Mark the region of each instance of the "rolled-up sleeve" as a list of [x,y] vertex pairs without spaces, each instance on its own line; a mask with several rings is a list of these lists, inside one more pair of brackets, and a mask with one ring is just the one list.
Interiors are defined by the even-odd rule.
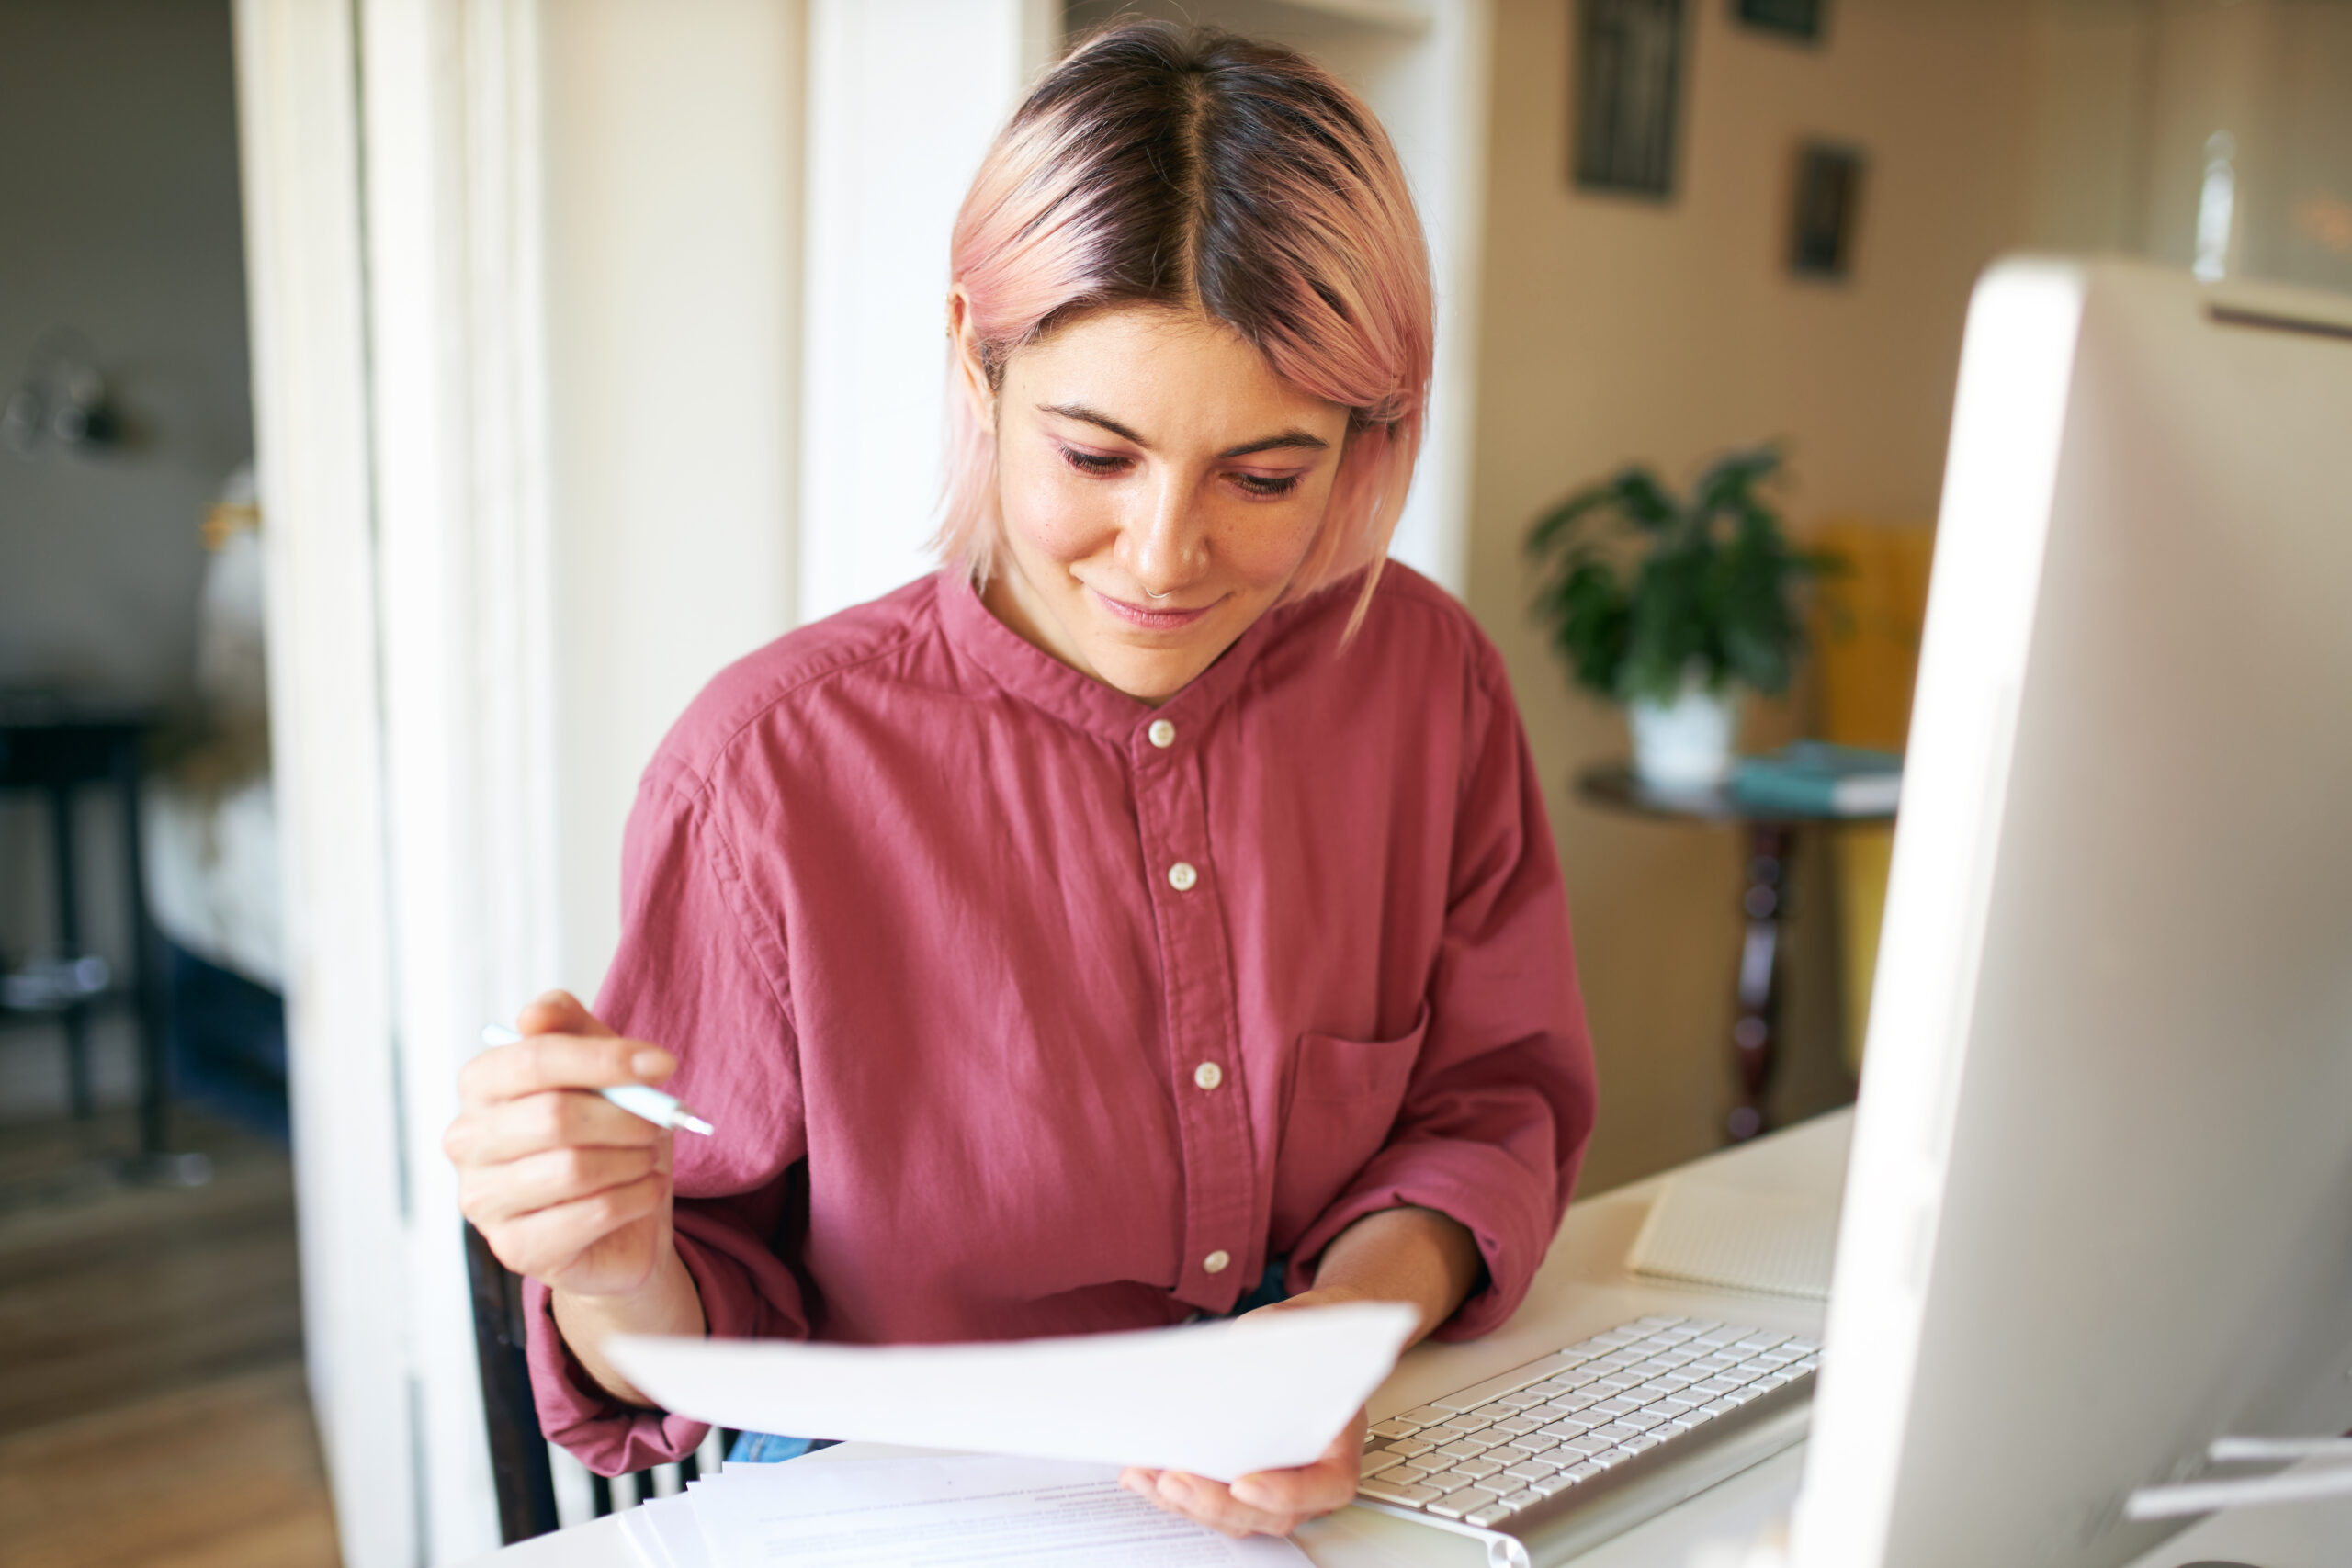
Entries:
[[1491,648],[1483,648],[1476,690],[1465,717],[1468,734],[1443,931],[1430,985],[1428,1030],[1396,1121],[1384,1146],[1302,1236],[1293,1251],[1292,1289],[1311,1285],[1313,1264],[1331,1240],[1356,1220],[1379,1210],[1413,1205],[1445,1213],[1473,1233],[1486,1265],[1487,1280],[1437,1332],[1442,1339],[1472,1338],[1499,1326],[1521,1302],[1559,1226],[1594,1120],[1597,1076],[1574,964],[1564,888],[1535,770],[1509,687]]
[[[741,865],[695,780],[659,759],[642,783],[624,841],[622,939],[597,1000],[596,1016],[618,1032],[673,1050],[681,1067],[665,1087],[716,1124],[714,1136],[675,1135],[676,1247],[698,1291],[708,1333],[715,1337],[806,1337],[805,1291],[794,1267],[805,1201],[806,1133],[781,931],[760,913]],[[559,1332],[545,1285],[526,1280],[528,1357],[542,1430],[594,1471],[609,1475],[675,1460],[699,1445],[708,1429],[702,1423],[617,1402],[587,1373]]]

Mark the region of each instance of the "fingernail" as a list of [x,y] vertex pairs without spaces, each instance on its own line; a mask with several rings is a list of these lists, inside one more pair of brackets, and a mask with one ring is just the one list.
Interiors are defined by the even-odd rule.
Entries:
[[656,1048],[639,1050],[630,1058],[631,1070],[640,1077],[652,1078],[664,1077],[673,1071],[676,1065],[674,1059],[668,1052]]
[[1159,1490],[1160,1495],[1173,1501],[1182,1502],[1190,1498],[1191,1489],[1188,1483],[1173,1473],[1163,1473],[1159,1483]]

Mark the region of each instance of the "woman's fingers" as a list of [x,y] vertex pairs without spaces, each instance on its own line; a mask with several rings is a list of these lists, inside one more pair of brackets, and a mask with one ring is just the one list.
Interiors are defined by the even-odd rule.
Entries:
[[559,1089],[594,1089],[630,1083],[659,1081],[676,1070],[675,1057],[659,1046],[608,1035],[596,1037],[543,1032],[482,1052],[466,1064],[459,1075],[460,1100],[469,1110]]
[[1257,1472],[1238,1478],[1229,1489],[1238,1503],[1270,1513],[1313,1517],[1346,1506],[1353,1499],[1360,1465],[1352,1457],[1339,1461],[1327,1456],[1308,1467]]
[[543,993],[522,1010],[515,1021],[516,1032],[527,1036],[550,1032],[597,1037],[614,1037],[617,1032],[595,1018],[571,993],[559,988]]
[[553,1148],[478,1171],[465,1183],[460,1201],[461,1213],[481,1228],[633,1183],[658,1172],[658,1149],[650,1145],[634,1148],[572,1146]]
[[570,1146],[649,1147],[660,1143],[663,1130],[591,1092],[556,1091],[497,1102],[462,1113],[445,1133],[444,1151],[462,1169],[508,1162],[549,1149]]
[[1279,1510],[1258,1507],[1239,1500],[1227,1485],[1209,1479],[1174,1471],[1160,1472],[1155,1487],[1145,1495],[1166,1510],[1178,1513],[1232,1537],[1258,1534],[1287,1536],[1314,1513],[1302,1510]]
[[550,1281],[565,1266],[603,1237],[656,1212],[667,1196],[668,1185],[665,1179],[650,1175],[637,1181],[608,1189],[583,1199],[548,1207],[483,1230],[501,1260],[514,1272]]

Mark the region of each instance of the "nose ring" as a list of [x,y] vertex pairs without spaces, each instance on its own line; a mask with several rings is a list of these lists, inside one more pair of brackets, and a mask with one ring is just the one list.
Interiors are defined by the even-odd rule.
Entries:
[[1166,592],[1154,592],[1146,589],[1147,596],[1155,600],[1165,599],[1172,594],[1172,591]]

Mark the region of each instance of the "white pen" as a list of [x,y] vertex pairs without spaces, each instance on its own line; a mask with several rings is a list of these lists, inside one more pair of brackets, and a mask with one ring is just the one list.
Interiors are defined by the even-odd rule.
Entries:
[[[603,1098],[628,1112],[665,1129],[679,1128],[707,1136],[716,1132],[712,1124],[685,1108],[677,1099],[657,1089],[639,1084],[628,1084],[597,1089]],[[483,1044],[493,1046],[518,1043],[524,1037],[510,1028],[491,1023],[481,1031]]]

